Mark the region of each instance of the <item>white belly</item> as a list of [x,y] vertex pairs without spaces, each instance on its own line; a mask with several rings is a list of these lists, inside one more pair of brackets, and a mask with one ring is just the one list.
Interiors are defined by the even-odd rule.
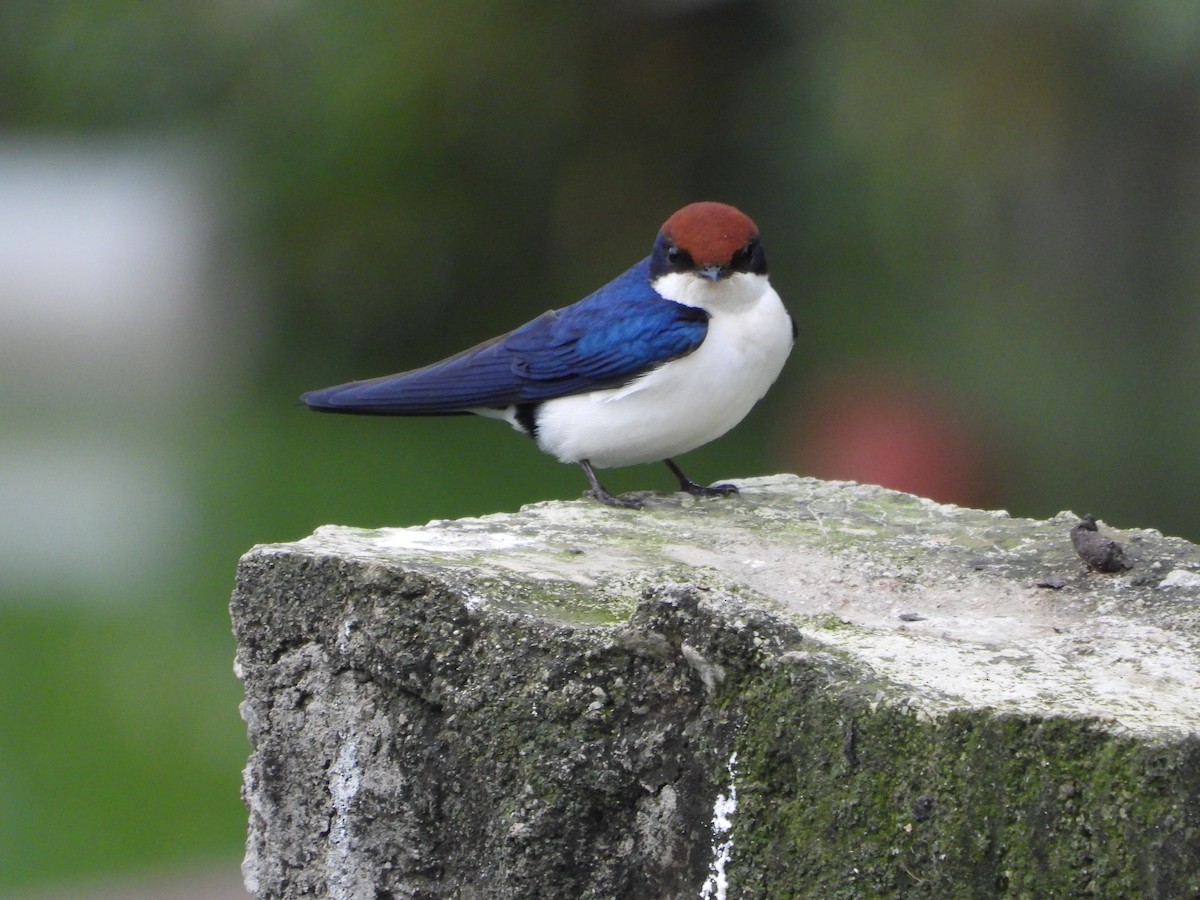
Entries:
[[767,285],[752,298],[739,298],[732,308],[700,302],[711,314],[705,341],[690,355],[667,363],[623,387],[555,399],[542,404],[537,417],[537,444],[564,463],[586,459],[599,468],[619,467],[661,460],[682,454],[719,437],[739,423],[778,377],[792,346],[792,323],[775,291]]

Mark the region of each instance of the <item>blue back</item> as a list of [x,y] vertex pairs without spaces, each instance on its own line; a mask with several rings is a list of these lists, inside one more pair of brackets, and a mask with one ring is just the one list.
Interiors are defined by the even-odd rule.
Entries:
[[704,311],[663,299],[650,285],[649,257],[583,300],[562,309],[548,312],[518,329],[426,367],[399,374],[345,384],[304,394],[302,400],[311,407],[324,411],[388,415],[426,415],[465,412],[474,408],[501,408],[621,385],[665,362],[686,355],[697,348],[706,336],[708,316]]

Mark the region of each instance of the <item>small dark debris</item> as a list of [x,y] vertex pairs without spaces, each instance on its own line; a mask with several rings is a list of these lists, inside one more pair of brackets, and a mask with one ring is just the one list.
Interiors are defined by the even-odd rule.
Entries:
[[1088,566],[1100,572],[1111,573],[1127,571],[1134,565],[1125,558],[1123,547],[1117,542],[1100,535],[1093,515],[1087,514],[1071,529],[1070,536],[1077,554]]
[[928,820],[932,815],[936,806],[936,798],[928,796],[922,796],[913,801],[911,810],[913,821],[922,822]]
[[927,618],[917,613],[908,612],[910,613],[905,613],[899,614],[898,618],[903,621],[908,622],[924,621]]
[[1034,587],[1056,590],[1063,588],[1067,584],[1067,579],[1059,576],[1054,576],[1042,579],[1034,583]]
[[857,767],[858,762],[856,750],[856,733],[855,724],[853,719],[847,719],[843,725],[842,748],[843,757],[847,767],[853,769]]

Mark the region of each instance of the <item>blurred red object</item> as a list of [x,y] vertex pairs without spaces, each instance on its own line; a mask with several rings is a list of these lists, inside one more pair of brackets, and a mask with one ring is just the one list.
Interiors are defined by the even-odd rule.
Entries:
[[986,506],[994,493],[994,480],[984,447],[985,442],[967,415],[962,414],[935,389],[895,370],[875,369],[836,373],[820,381],[784,434],[783,458],[792,470],[817,477],[876,484],[944,502],[970,506]]

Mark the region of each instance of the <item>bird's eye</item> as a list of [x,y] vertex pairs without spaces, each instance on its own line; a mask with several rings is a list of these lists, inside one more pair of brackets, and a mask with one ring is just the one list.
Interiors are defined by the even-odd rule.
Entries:
[[748,269],[753,264],[754,256],[758,246],[757,240],[753,240],[733,254],[732,264],[735,269]]
[[693,267],[693,262],[692,258],[688,252],[676,246],[670,246],[667,250],[667,260],[672,269],[679,271],[685,271]]

